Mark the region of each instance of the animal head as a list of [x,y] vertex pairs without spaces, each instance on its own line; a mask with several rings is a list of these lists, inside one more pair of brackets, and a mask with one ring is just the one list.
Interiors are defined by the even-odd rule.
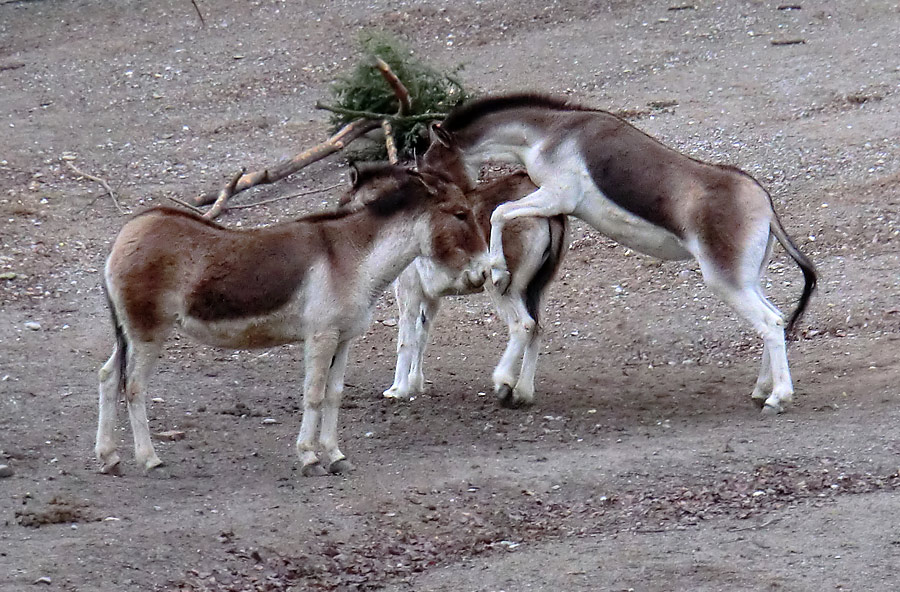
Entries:
[[413,219],[413,212],[425,211],[427,223],[421,239],[421,254],[455,271],[465,273],[471,284],[478,285],[483,282],[481,257],[487,249],[487,244],[463,189],[442,177],[428,172],[418,172],[398,165],[377,164],[351,167],[350,177],[351,186],[338,202],[345,207],[365,209],[380,217],[403,213],[408,219]]
[[431,142],[428,149],[418,162],[419,170],[439,176],[450,182],[457,184],[465,191],[472,191],[479,174],[479,163],[475,161],[469,163],[461,149],[454,134],[443,127],[438,123],[433,123],[430,129]]

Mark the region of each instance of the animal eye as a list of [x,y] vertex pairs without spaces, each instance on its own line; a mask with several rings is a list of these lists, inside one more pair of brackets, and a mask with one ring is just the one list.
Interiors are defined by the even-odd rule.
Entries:
[[453,215],[459,220],[464,220],[468,219],[468,212],[462,211],[458,212],[457,212]]

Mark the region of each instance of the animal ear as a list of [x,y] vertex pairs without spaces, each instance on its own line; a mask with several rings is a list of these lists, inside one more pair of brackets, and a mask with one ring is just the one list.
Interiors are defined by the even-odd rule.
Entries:
[[357,187],[359,180],[359,170],[357,164],[351,161],[349,171],[349,177],[350,183],[353,188]]
[[425,187],[429,194],[434,195],[438,193],[438,185],[440,181],[438,178],[433,175],[416,170],[411,169],[407,169],[410,176],[419,180]]
[[447,148],[451,148],[454,143],[453,134],[442,128],[439,122],[434,122],[430,128],[432,142],[437,141]]

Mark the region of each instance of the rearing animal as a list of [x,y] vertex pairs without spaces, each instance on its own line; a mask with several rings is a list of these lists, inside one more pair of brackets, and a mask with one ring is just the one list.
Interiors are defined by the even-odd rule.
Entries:
[[124,392],[134,437],[136,462],[147,471],[161,464],[151,442],[145,406],[146,384],[167,335],[175,326],[201,343],[234,348],[266,347],[303,341],[305,346],[305,373],[302,423],[296,444],[304,476],[346,471],[350,466],[338,447],[337,422],[350,340],[366,331],[378,296],[416,256],[428,257],[461,274],[462,282],[480,286],[486,277],[481,267],[472,266],[473,256],[486,250],[486,244],[462,191],[456,185],[423,176],[401,167],[386,165],[362,170],[354,177],[350,196],[365,194],[365,207],[356,210],[314,215],[283,224],[250,230],[231,230],[180,210],[156,208],[135,216],[119,233],[105,267],[104,284],[116,333],[115,350],[100,371],[99,417],[95,451],[105,473],[115,471],[120,461],[114,435],[117,393]]
[[784,320],[779,310],[766,299],[759,284],[776,238],[802,270],[805,284],[798,305],[786,324],[789,333],[805,309],[818,281],[814,265],[793,243],[776,215],[771,198],[758,182],[737,168],[701,162],[667,147],[613,114],[540,95],[491,96],[461,105],[433,130],[438,142],[433,142],[425,158],[452,162],[461,154],[470,177],[476,179],[480,165],[491,159],[522,164],[539,189],[524,198],[500,206],[493,212],[490,242],[492,281],[502,291],[509,281],[502,241],[503,227],[511,220],[525,216],[574,215],[629,248],[664,259],[697,259],[706,284],[755,328],[764,342],[762,365],[752,396],[768,412],[781,412],[792,399],[793,386],[787,361]]

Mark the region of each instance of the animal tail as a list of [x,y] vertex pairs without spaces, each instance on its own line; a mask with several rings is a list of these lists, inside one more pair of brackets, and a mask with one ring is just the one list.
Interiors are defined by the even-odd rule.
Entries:
[[128,341],[118,317],[115,305],[110,296],[109,291],[105,277],[102,284],[104,295],[106,298],[115,334],[116,344],[116,348],[119,358],[119,385],[118,387],[120,395],[125,394],[127,379],[127,362],[129,351]]
[[[566,239],[568,223],[565,214],[560,216],[547,219],[550,235],[550,240],[545,255],[544,261],[526,287],[525,294],[526,309],[530,316],[534,319],[536,327],[540,328],[540,306],[542,296],[547,286],[556,274],[561,264],[566,246]],[[538,333],[539,329],[534,332],[535,337]]]
[[788,254],[799,265],[804,277],[804,287],[796,308],[789,318],[785,330],[787,335],[792,335],[797,322],[803,314],[816,287],[818,275],[814,265],[810,259],[802,253],[786,232],[773,208],[773,216],[770,227],[772,233]]

